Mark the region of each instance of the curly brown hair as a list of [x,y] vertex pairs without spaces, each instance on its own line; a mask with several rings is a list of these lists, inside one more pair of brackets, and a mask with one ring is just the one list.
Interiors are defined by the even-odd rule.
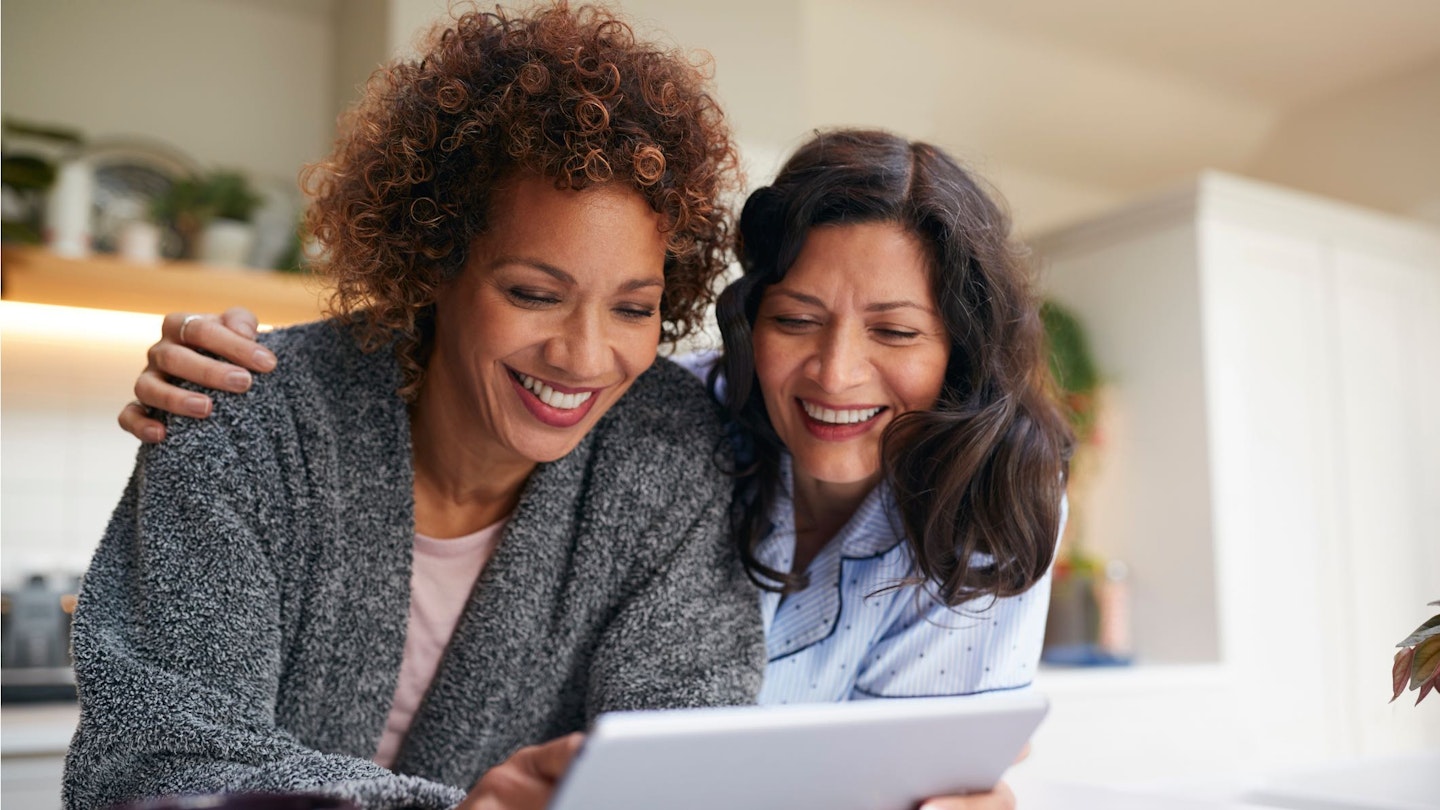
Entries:
[[666,222],[668,245],[661,310],[664,340],[681,339],[700,322],[729,259],[731,216],[724,199],[740,187],[739,162],[724,116],[709,89],[708,61],[638,40],[630,26],[608,9],[558,2],[521,13],[470,9],[432,31],[418,59],[400,59],[373,74],[358,105],[345,118],[331,156],[306,168],[301,180],[312,199],[305,225],[326,249],[316,268],[334,285],[330,313],[356,326],[367,350],[394,343],[405,379],[401,393],[413,398],[423,377],[433,326],[433,307],[442,284],[462,271],[470,242],[484,230],[496,182],[513,172],[532,172],[554,180],[558,188],[580,189],[605,183],[624,183],[641,193]]

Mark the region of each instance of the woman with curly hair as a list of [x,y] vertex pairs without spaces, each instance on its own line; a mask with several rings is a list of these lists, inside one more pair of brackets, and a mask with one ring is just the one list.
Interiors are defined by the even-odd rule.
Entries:
[[[98,808],[143,796],[214,791],[310,791],[348,798],[367,808],[539,806],[577,745],[575,733],[600,711],[753,702],[764,663],[756,598],[725,535],[731,483],[697,447],[721,441],[720,421],[700,382],[656,355],[658,343],[694,326],[728,255],[727,213],[718,200],[736,181],[735,150],[701,72],[683,57],[640,42],[608,11],[556,6],[521,14],[467,12],[434,36],[421,58],[395,63],[374,76],[329,159],[309,170],[310,228],[328,250],[319,268],[335,285],[332,320],[273,332],[260,341],[275,370],[241,395],[215,395],[208,419],[171,419],[166,442],[141,449],[134,473],[85,577],[73,630],[81,718],[67,761],[63,799],[67,808]],[[171,326],[182,341],[216,325],[184,318]]]

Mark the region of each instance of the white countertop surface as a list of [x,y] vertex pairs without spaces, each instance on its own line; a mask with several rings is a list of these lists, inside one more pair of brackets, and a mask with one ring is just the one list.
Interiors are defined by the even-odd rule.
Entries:
[[[1413,754],[1337,762],[1289,772],[1242,780],[1219,780],[1209,789],[1168,789],[1163,786],[1114,786],[1051,781],[1029,773],[1022,766],[1009,779],[1021,810],[1414,810],[1440,809],[1440,750]],[[78,717],[78,706],[73,703],[13,704],[0,708],[0,755],[7,757],[61,756],[66,752]]]
[[78,705],[70,703],[7,704],[0,711],[0,756],[30,756],[63,755],[67,750],[78,719]]

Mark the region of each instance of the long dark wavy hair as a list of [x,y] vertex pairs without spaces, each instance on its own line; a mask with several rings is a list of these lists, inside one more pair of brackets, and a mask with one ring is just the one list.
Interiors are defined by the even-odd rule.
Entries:
[[929,253],[933,292],[951,344],[943,388],[933,409],[900,414],[886,429],[882,439],[882,467],[899,509],[898,517],[914,559],[914,576],[905,583],[933,583],[936,597],[952,607],[981,596],[1005,597],[1024,592],[1046,573],[1054,555],[1073,436],[1056,399],[1047,364],[1039,301],[1022,248],[1011,239],[1009,218],[967,171],[939,148],[879,131],[841,130],[817,134],[788,160],[773,183],[750,194],[740,216],[738,251],[744,275],[721,294],[717,311],[725,349],[714,373],[726,377],[725,407],[740,430],[744,467],[738,470],[731,525],[751,577],[761,588],[789,592],[806,587],[804,575],[770,569],[754,553],[771,528],[768,517],[775,502],[783,444],[770,423],[755,372],[752,329],[765,289],[783,279],[815,227],[893,221],[918,237]]

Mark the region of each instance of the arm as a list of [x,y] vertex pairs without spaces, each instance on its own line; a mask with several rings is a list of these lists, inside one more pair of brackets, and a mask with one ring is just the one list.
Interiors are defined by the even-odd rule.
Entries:
[[449,808],[461,800],[463,792],[453,787],[392,773],[363,758],[314,751],[276,723],[275,710],[282,670],[298,664],[284,659],[280,592],[268,544],[286,528],[268,512],[284,501],[280,486],[243,473],[266,453],[264,437],[252,422],[226,415],[202,422],[176,420],[170,442],[141,450],[137,468],[86,575],[73,634],[81,717],[67,760],[63,794],[66,808],[97,808],[141,796],[203,791],[314,791],[350,798],[366,808]]
[[[184,389],[172,383],[172,379],[188,381],[215,390],[243,393],[253,384],[250,372],[268,372],[277,365],[274,355],[256,342],[257,324],[255,316],[244,308],[235,307],[218,316],[192,316],[185,313],[170,313],[162,322],[161,339],[147,351],[147,365],[137,379],[134,390],[138,400],[125,404],[117,420],[123,429],[147,443],[161,442],[165,436],[165,423],[150,416],[146,407],[194,418],[208,418],[213,406],[211,398],[202,393]],[[201,354],[196,348],[233,361],[235,365]]]
[[[764,667],[764,647],[758,599],[729,542],[724,519],[729,493],[722,487],[683,531],[679,544],[667,540],[673,551],[628,601],[607,629],[592,665],[586,711],[590,719],[605,711],[745,704],[754,702]],[[645,531],[660,537],[673,536],[675,527],[650,525]]]

